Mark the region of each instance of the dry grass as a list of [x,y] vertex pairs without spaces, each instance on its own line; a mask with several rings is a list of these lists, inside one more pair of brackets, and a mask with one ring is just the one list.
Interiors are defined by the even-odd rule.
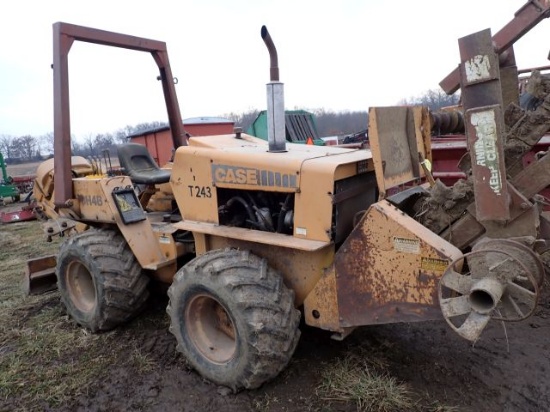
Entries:
[[408,385],[400,382],[388,372],[389,367],[383,354],[378,351],[373,352],[363,347],[354,347],[341,357],[332,362],[325,365],[321,373],[321,382],[317,389],[318,397],[328,402],[328,406],[334,403],[355,404],[357,411],[388,412],[406,411],[441,412],[455,412],[459,410],[452,406],[443,405],[438,402],[431,401],[429,395],[414,393]]
[[19,164],[11,165],[7,165],[7,171],[8,175],[13,176],[21,176],[32,175],[36,174],[36,168],[43,162],[32,162],[28,163]]
[[260,412],[268,412],[272,410],[277,409],[279,401],[277,397],[268,394],[264,394],[262,397],[253,401],[253,406],[255,411]]
[[330,402],[355,402],[358,411],[367,411],[388,412],[412,410],[414,403],[412,394],[405,384],[399,383],[396,379],[381,371],[380,357],[376,358],[376,364],[367,357],[361,354],[348,353],[348,354],[325,367],[322,373],[322,381],[317,389],[319,397]]
[[[93,335],[72,323],[64,312],[57,292],[35,297],[23,296],[21,285],[25,262],[29,258],[55,253],[59,246],[59,242],[45,243],[39,222],[27,222],[0,226],[0,259],[3,269],[0,275],[0,410],[41,410],[62,405],[67,406],[77,397],[85,395],[107,375],[110,367],[114,365],[129,367],[137,373],[144,373],[152,370],[153,362],[141,350],[133,329],[138,328],[142,322],[108,333]],[[156,324],[163,323],[163,319],[155,319]],[[129,354],[121,357],[121,353]]]

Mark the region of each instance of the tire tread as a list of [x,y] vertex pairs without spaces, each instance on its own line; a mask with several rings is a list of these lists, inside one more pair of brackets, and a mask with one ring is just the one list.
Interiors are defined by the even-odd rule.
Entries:
[[[207,252],[191,261],[178,272],[168,292],[170,300],[167,311],[171,318],[171,330],[178,342],[178,350],[184,354],[198,371],[215,382],[237,390],[242,388],[253,389],[274,378],[285,368],[296,348],[300,335],[299,327],[300,313],[294,306],[294,292],[286,287],[280,274],[268,266],[267,260],[242,250],[225,249]],[[198,283],[203,281],[228,291],[240,313],[248,326],[249,334],[246,338],[248,347],[246,365],[242,372],[237,376],[221,377],[201,367],[200,363],[189,358],[182,335],[184,327],[179,316],[181,304],[178,299],[190,279]]]

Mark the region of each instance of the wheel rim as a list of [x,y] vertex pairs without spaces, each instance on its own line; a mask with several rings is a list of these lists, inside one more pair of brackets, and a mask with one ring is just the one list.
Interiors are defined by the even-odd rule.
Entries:
[[219,301],[208,295],[201,294],[193,297],[187,306],[185,317],[185,323],[190,338],[192,342],[202,355],[212,362],[221,364],[230,361],[234,356],[237,348],[236,331],[229,313]]
[[80,311],[87,312],[92,311],[96,304],[96,291],[92,276],[87,268],[81,263],[77,261],[73,261],[68,265],[66,273],[66,279],[67,287],[70,298],[73,303]]

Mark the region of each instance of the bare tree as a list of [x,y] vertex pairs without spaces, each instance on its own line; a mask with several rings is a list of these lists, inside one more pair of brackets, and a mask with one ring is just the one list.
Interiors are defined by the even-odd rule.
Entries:
[[2,153],[6,158],[10,158],[13,156],[12,151],[12,144],[14,137],[10,135],[3,134],[1,135],[0,136],[0,150]]
[[364,111],[346,111],[340,112],[328,111],[324,109],[316,109],[312,111],[314,112],[316,125],[319,136],[324,137],[324,136],[343,135],[351,134],[366,130],[368,126],[368,112]]
[[22,160],[26,160],[30,161],[35,157],[37,148],[37,142],[35,137],[28,135],[26,135],[13,139],[11,147],[13,151],[14,156],[20,157]]
[[72,155],[75,156],[83,156],[87,155],[87,149],[85,145],[79,142],[75,139],[71,139],[71,147]]
[[94,151],[94,140],[93,135],[89,134],[84,137],[83,146],[84,153],[80,154],[90,156],[95,154]]
[[110,134],[97,134],[95,137],[93,142],[96,153],[101,153],[102,150],[111,148],[114,144],[114,137]]
[[448,95],[440,89],[431,89],[419,96],[401,100],[397,104],[406,105],[423,105],[428,107],[432,111],[436,111],[444,107],[451,106],[458,104],[460,99],[460,94],[456,93],[452,95]]
[[107,135],[110,135],[112,139],[112,144],[123,144],[128,142],[128,136],[135,134],[168,126],[168,122],[157,121],[148,122],[140,123],[136,125],[127,125],[123,128],[119,129],[115,132],[111,134],[107,133]]
[[233,121],[235,125],[242,128],[245,133],[253,123],[257,117],[260,111],[256,109],[253,109],[246,112],[238,114],[233,112],[223,115],[222,117],[226,118]]
[[127,143],[127,138],[128,134],[126,133],[125,129],[120,129],[116,131],[114,135],[114,140],[116,144],[122,144]]
[[37,142],[40,151],[45,154],[50,154],[54,152],[54,136],[53,132],[50,132],[45,134],[38,137]]

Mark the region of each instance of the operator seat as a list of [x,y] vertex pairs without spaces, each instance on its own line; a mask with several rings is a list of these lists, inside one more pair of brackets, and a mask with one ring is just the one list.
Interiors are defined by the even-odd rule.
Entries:
[[128,144],[117,145],[118,156],[120,164],[124,171],[130,178],[134,184],[154,185],[158,184],[167,183],[170,179],[170,171],[166,170],[160,169],[153,159],[145,146],[133,143],[126,143]]

